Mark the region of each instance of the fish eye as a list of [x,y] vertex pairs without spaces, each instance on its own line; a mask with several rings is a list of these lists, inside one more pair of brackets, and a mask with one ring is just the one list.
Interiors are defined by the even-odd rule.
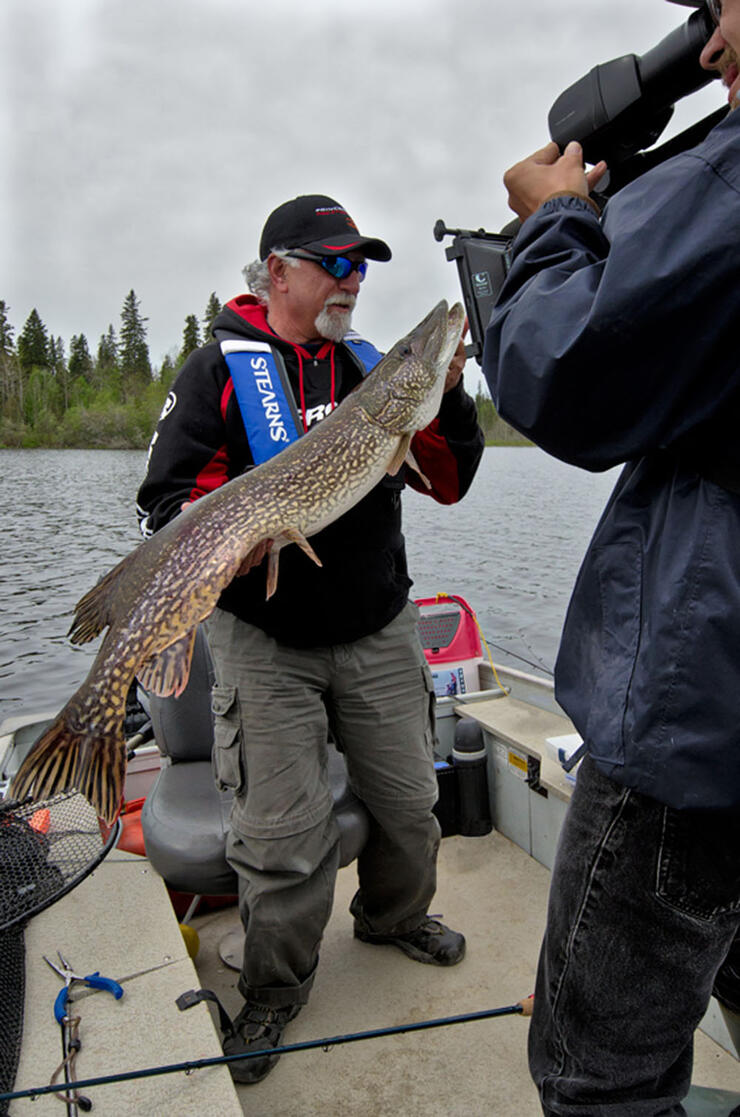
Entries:
[[404,358],[408,357],[412,355],[412,350],[410,345],[406,342],[400,342],[398,352],[399,356]]

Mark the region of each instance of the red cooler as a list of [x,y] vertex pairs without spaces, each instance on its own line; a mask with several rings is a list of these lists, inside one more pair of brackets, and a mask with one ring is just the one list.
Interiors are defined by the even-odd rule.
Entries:
[[423,648],[433,676],[435,692],[438,697],[452,696],[480,690],[478,666],[483,660],[480,636],[474,612],[462,597],[441,594],[434,597],[415,599],[420,611],[419,632]]

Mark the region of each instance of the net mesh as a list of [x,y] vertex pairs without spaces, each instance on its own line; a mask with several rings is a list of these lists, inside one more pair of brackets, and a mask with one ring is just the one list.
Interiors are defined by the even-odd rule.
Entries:
[[[13,1089],[20,1053],[23,1025],[25,986],[25,963],[24,924],[15,924],[11,929],[0,931],[0,1010],[2,1017],[2,1028],[0,1032],[0,1092],[9,1092]],[[0,1117],[9,1113],[9,1101],[0,1101]]]
[[[25,959],[24,928],[30,918],[63,896],[83,880],[103,858],[120,833],[120,822],[109,828],[99,820],[94,810],[84,797],[72,790],[43,801],[22,804],[10,799],[0,803],[0,1019],[0,1092],[12,1091],[21,1046],[25,982]],[[0,1101],[0,1114],[7,1112],[6,1103]]]
[[12,801],[0,802],[0,932],[26,920],[66,893],[84,878],[103,857],[112,843],[113,831],[98,820],[94,810],[84,797],[74,791],[60,794],[48,800],[22,804]]

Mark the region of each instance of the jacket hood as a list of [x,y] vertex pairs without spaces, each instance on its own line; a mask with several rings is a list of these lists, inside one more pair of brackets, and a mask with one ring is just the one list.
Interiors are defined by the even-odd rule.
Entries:
[[252,338],[266,336],[272,342],[280,340],[270,327],[267,320],[267,307],[251,294],[241,294],[227,302],[214,321],[213,329],[214,335],[218,331],[222,330]]

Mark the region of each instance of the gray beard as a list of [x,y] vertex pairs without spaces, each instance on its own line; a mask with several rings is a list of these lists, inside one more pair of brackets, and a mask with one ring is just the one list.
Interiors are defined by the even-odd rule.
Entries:
[[348,307],[340,312],[328,310],[325,305],[314,322],[320,336],[335,342],[340,343],[351,327],[352,309]]

